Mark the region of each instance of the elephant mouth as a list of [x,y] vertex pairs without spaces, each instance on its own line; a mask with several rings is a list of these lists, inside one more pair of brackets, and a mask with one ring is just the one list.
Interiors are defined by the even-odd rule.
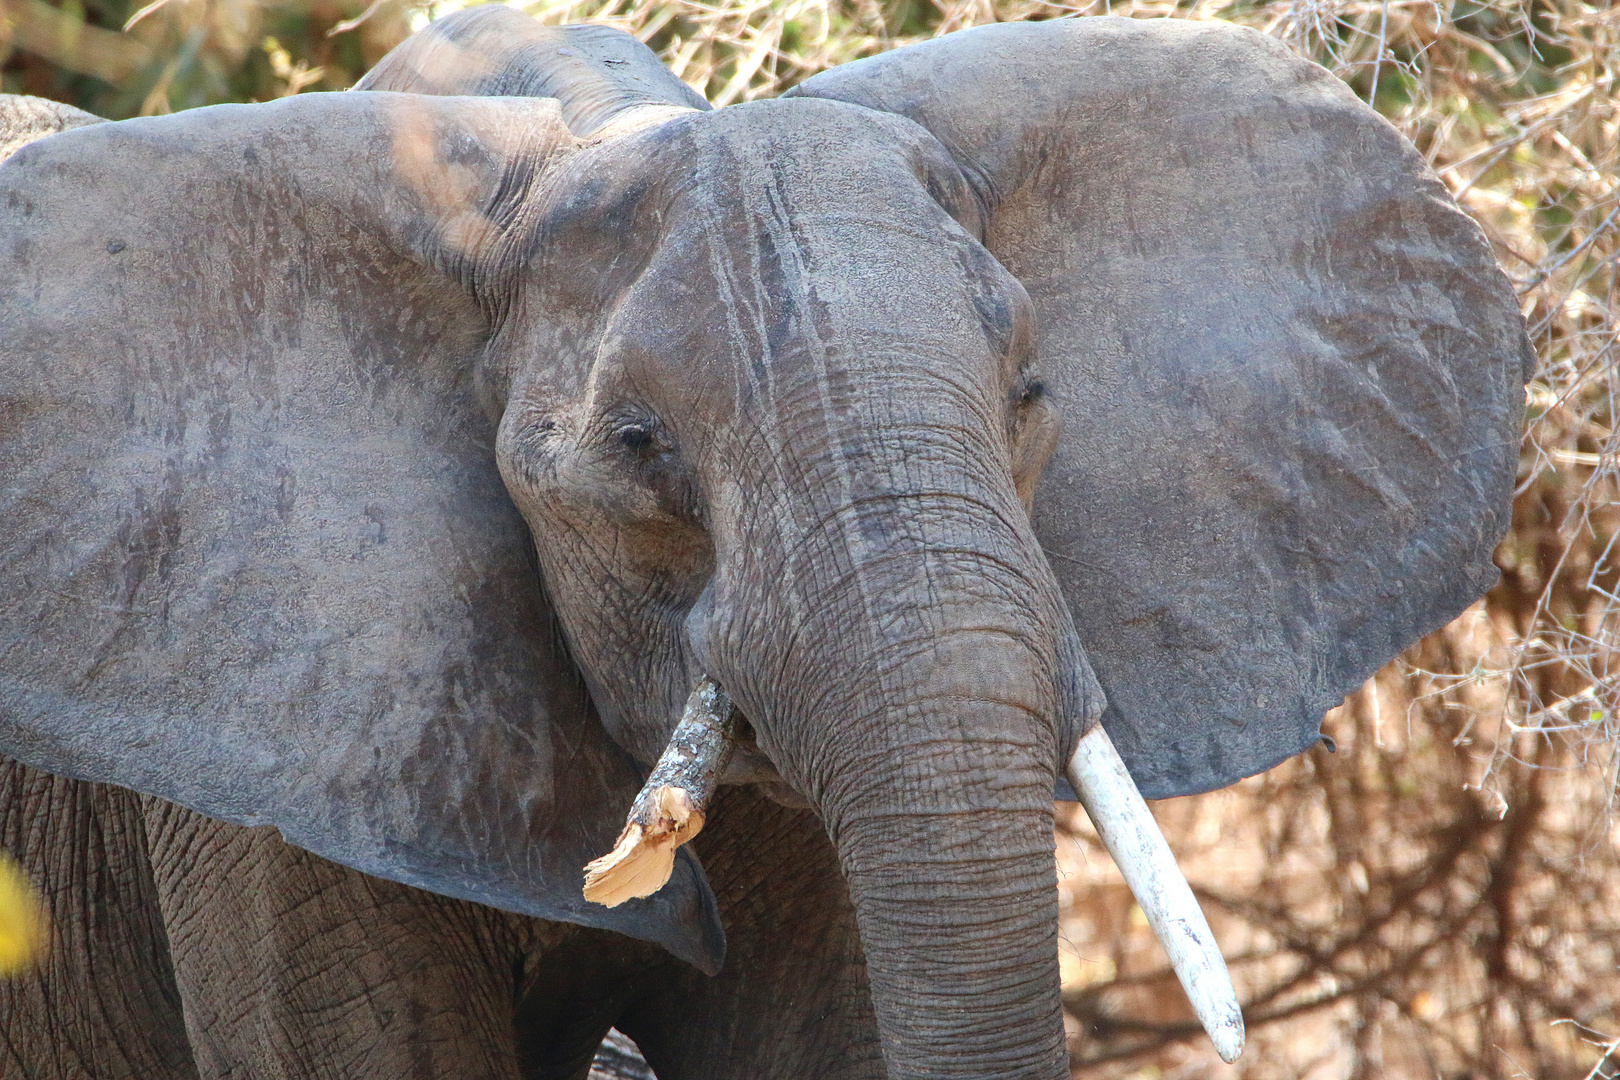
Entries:
[[[1241,1053],[1245,1039],[1244,1022],[1228,970],[1207,922],[1161,831],[1106,731],[1100,724],[1080,739],[1066,766],[1065,774],[1162,945],[1199,1018],[1222,1060],[1232,1064]],[[676,850],[701,832],[709,804],[738,747],[741,720],[726,692],[707,674],[695,684],[670,741],[634,803],[614,850],[587,865],[584,898],[611,907],[630,899],[652,895],[670,879]]]

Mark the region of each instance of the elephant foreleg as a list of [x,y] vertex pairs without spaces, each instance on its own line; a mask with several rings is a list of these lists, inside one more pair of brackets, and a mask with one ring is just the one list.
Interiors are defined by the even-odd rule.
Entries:
[[138,797],[122,789],[49,775],[0,757],[0,845],[15,855],[44,895],[52,922],[51,948],[32,972],[0,983],[0,1076],[48,1080],[89,1077],[104,1080],[192,1080],[196,1078],[153,877],[147,861],[145,828]]
[[535,938],[567,930],[373,878],[287,845],[272,828],[246,828],[220,823],[158,799],[145,800],[156,877],[199,1071],[203,1077],[281,1077],[310,1080],[364,1077],[519,1079],[512,1015],[528,957],[548,946]]

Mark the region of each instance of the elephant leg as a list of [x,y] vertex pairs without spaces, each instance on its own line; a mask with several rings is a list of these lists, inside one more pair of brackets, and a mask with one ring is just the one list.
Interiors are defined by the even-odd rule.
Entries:
[[199,1071],[204,1078],[418,1078],[467,1077],[519,1080],[513,1014],[531,960],[568,932],[567,928],[432,894],[362,874],[289,845],[272,829],[226,825],[161,800],[146,799],[153,865]]
[[196,1077],[155,886],[146,851],[146,835],[138,796],[119,788],[53,776],[0,757],[0,845],[16,856],[43,894],[51,915],[52,937],[49,952],[32,972],[0,983],[0,1075],[46,1080],[93,1077],[97,1080],[192,1080]]
[[642,980],[649,989],[617,1020],[620,1029],[635,1039],[661,1080],[881,1080],[886,1076],[854,914],[835,852],[813,812],[779,807],[750,787],[723,788],[695,844],[720,906],[728,943],[725,967],[714,979],[675,961]]
[[609,1029],[634,1001],[662,979],[687,968],[661,948],[601,929],[576,928],[574,933],[541,960],[518,1010],[519,1051],[525,1080],[632,1080],[649,1075],[621,1046],[599,1053]]

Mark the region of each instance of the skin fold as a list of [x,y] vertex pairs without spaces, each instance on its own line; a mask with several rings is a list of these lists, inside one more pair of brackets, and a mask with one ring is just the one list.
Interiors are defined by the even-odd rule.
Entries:
[[[388,55],[355,91],[89,127],[34,141],[0,170],[0,531],[0,751],[12,755],[2,819],[69,931],[38,978],[0,988],[13,1068],[38,1075],[181,1076],[582,1076],[610,1025],[633,1037],[661,1078],[1065,1078],[1051,798],[1075,741],[1101,720],[1149,797],[1218,788],[1314,744],[1321,714],[1388,657],[1483,592],[1511,490],[1526,345],[1515,302],[1480,236],[1401,139],[1330,77],[1266,39],[1230,28],[1093,19],[971,31],[828,72],[783,98],[713,110],[630,37],[598,27],[548,27],[496,5],[442,19]],[[746,739],[701,832],[658,894],[611,909],[582,900],[581,867],[605,853],[700,677],[715,678],[746,718]],[[101,988],[64,1032],[26,1018],[87,982]],[[71,126],[40,105],[10,104],[37,137]]]

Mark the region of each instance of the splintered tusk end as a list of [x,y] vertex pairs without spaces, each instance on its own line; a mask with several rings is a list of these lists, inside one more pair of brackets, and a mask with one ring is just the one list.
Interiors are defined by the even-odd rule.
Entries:
[[705,817],[695,807],[686,791],[666,785],[658,788],[653,801],[655,811],[647,825],[632,819],[622,832],[612,852],[587,864],[583,895],[589,901],[615,908],[626,900],[652,895],[667,882],[672,873],[675,849],[701,832]]
[[1222,1060],[1230,1064],[1242,1053],[1246,1033],[1235,990],[1208,923],[1125,765],[1104,729],[1099,724],[1079,742],[1066,771],[1070,782],[1168,956],[1200,1020]]
[[630,810],[626,825],[612,851],[585,866],[584,899],[613,908],[629,899],[649,896],[658,891],[672,874],[676,849],[702,831],[708,805],[734,749],[735,728],[730,698],[706,675],[694,688],[669,743]]

